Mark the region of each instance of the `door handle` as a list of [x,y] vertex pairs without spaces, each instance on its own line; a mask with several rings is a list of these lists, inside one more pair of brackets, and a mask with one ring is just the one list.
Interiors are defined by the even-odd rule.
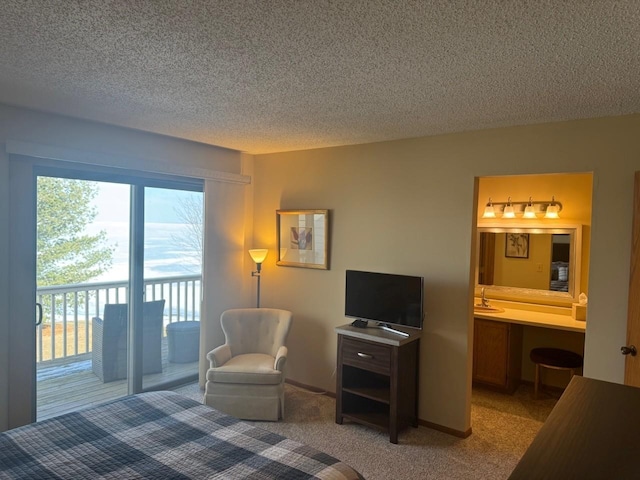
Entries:
[[43,320],[43,311],[42,306],[40,303],[36,303],[36,307],[38,311],[38,318],[36,324],[36,326],[42,325],[41,324]]
[[633,345],[629,345],[631,346],[625,346],[621,347],[621,352],[623,355],[627,355],[636,356],[637,352],[637,350],[635,346]]
[[375,358],[373,356],[373,355],[361,352],[357,352],[357,355],[362,358],[371,359]]

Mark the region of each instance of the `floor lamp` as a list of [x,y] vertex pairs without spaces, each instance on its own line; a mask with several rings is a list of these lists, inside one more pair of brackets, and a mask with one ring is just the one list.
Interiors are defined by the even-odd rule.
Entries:
[[257,308],[260,308],[260,292],[261,270],[261,266],[265,259],[268,253],[268,249],[250,249],[249,253],[251,257],[256,264],[257,270],[251,272],[252,276],[257,277]]

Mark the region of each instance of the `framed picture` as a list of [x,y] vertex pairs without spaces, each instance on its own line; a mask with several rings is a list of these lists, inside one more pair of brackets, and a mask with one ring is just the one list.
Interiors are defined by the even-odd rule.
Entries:
[[277,265],[329,270],[328,255],[328,218],[329,214],[328,210],[276,210],[277,223],[278,255]]
[[505,233],[505,257],[510,258],[529,258],[529,233]]

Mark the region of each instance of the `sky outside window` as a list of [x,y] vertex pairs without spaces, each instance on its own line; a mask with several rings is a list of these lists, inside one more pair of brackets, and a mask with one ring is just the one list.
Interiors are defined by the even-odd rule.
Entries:
[[[201,251],[197,251],[202,242],[193,241],[202,231],[202,192],[196,192],[151,188],[145,188],[145,278],[151,278],[197,274],[201,274]],[[94,221],[86,227],[89,234],[102,230],[106,231],[108,244],[115,246],[112,267],[107,271],[92,281],[104,281],[127,280],[128,276],[129,238],[129,209],[130,185],[95,182],[99,191],[92,203],[98,212]],[[197,227],[194,218],[200,219]]]

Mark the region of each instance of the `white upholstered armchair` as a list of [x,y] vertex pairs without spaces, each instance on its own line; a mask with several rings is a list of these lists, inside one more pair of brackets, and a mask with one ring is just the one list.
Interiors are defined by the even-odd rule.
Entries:
[[278,421],[284,414],[284,370],[287,358],[287,348],[285,344],[291,325],[292,313],[285,310],[261,308],[227,310],[221,314],[221,324],[225,337],[225,343],[206,354],[211,366],[207,372],[204,403],[226,413],[242,419]]

